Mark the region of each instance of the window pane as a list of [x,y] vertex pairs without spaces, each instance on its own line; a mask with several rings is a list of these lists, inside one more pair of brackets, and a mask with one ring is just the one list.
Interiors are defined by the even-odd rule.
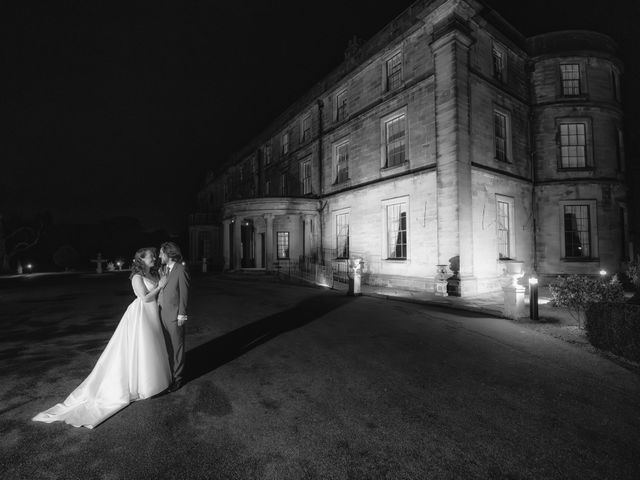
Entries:
[[406,159],[405,130],[405,116],[403,115],[389,121],[385,124],[386,140],[386,167],[396,166],[404,163]]
[[346,143],[336,147],[336,178],[335,182],[338,183],[346,181],[349,177],[348,168],[348,143]]
[[496,159],[503,161],[507,161],[507,116],[498,112],[494,112],[494,123],[495,145],[495,153]]
[[506,202],[497,201],[497,238],[499,258],[511,258],[510,249],[510,229],[509,208],[509,204]]
[[578,64],[564,64],[560,66],[561,70],[562,86],[562,91],[563,95],[567,96],[571,96],[580,95],[580,70]]
[[406,204],[387,205],[387,236],[388,258],[393,259],[407,259],[407,219]]
[[349,213],[336,215],[336,254],[338,258],[349,258],[349,214]]
[[289,259],[289,232],[277,232],[277,259]]
[[401,83],[402,77],[402,66],[401,53],[398,53],[391,58],[387,62],[387,90],[393,90],[399,87]]
[[571,205],[564,207],[564,222],[565,244],[565,257],[591,257],[590,244],[590,226],[589,205]]
[[582,168],[586,167],[586,125],[583,123],[577,123],[573,124],[560,124],[560,138],[561,168]]
[[493,74],[496,79],[503,81],[504,79],[504,56],[503,52],[494,46],[492,56],[493,54]]

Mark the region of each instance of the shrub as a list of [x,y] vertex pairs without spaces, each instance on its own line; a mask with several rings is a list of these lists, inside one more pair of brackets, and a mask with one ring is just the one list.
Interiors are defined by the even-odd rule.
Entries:
[[640,255],[638,255],[635,260],[628,262],[626,270],[626,274],[629,279],[634,286],[636,290],[640,290]]
[[608,281],[600,278],[596,278],[583,275],[571,275],[566,277],[559,277],[554,283],[549,286],[553,304],[554,306],[566,308],[577,323],[579,327],[582,327],[582,315],[586,311],[590,304],[597,302],[622,302],[624,298],[624,291],[622,285],[615,275]]
[[603,303],[592,303],[586,311],[585,329],[589,342],[596,347],[613,353],[634,361],[640,361],[640,305],[635,305],[620,303],[601,302]]

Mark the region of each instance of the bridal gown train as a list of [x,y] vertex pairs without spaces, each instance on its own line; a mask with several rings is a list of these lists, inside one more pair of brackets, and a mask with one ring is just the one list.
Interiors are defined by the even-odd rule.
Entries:
[[[128,307],[109,342],[89,376],[68,396],[64,402],[38,414],[32,420],[49,423],[60,420],[77,427],[81,426],[93,428],[119,411],[133,401],[148,398],[165,390],[171,382],[171,374],[166,346],[161,327],[156,300],[147,303],[137,297]],[[149,290],[154,289],[154,284],[144,277],[145,287]]]

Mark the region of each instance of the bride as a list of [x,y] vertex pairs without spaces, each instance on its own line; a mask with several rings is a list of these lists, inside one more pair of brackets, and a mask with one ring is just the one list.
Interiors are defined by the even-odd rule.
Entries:
[[145,399],[164,391],[170,385],[171,375],[167,351],[158,312],[157,295],[166,284],[166,277],[159,278],[155,264],[156,253],[154,248],[143,248],[136,252],[132,265],[131,282],[136,298],[128,307],[114,333],[91,373],[63,402],[35,416],[33,420],[47,423],[62,421],[77,427],[81,426],[93,428],[126,406],[133,401]]

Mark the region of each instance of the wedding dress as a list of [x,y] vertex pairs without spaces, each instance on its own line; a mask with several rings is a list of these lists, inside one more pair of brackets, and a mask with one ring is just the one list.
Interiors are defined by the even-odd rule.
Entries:
[[[119,411],[133,401],[148,398],[165,390],[171,382],[171,375],[167,350],[159,317],[157,301],[145,302],[138,296],[128,307],[109,342],[89,376],[68,396],[64,402],[36,415],[32,420],[49,423],[60,420],[77,427],[81,426],[93,428]],[[156,287],[149,279],[143,278],[147,292]]]

